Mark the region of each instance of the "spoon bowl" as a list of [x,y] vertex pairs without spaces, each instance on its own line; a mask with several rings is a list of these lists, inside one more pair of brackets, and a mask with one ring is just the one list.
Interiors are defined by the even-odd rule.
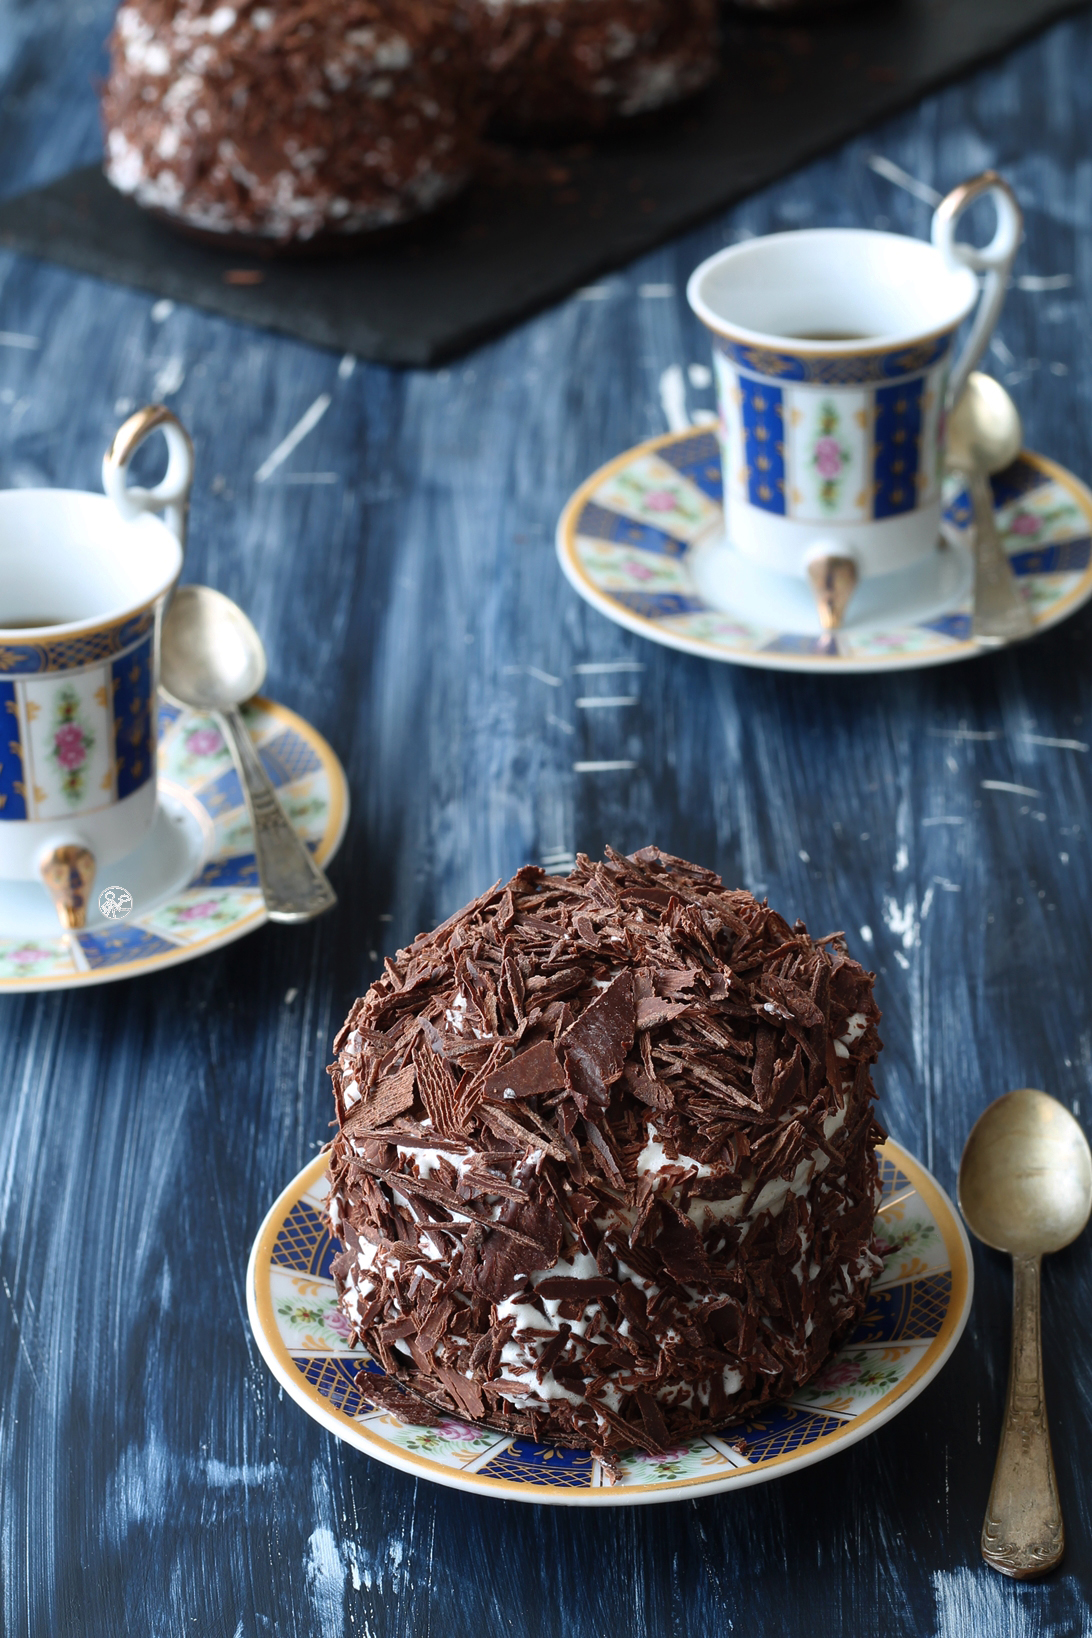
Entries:
[[947,459],[949,466],[964,474],[974,511],[975,569],[973,635],[983,644],[1002,643],[1029,635],[1034,630],[1030,606],[1018,593],[1009,560],[999,537],[989,476],[1009,466],[1021,450],[1023,431],[1018,410],[1002,384],[979,372],[972,373],[950,416],[947,433]]
[[227,597],[207,586],[187,585],[177,589],[163,623],[161,638],[161,678],[164,688],[179,704],[214,714],[230,749],[252,826],[259,881],[270,920],[289,924],[309,920],[333,907],[337,899],[327,879],[287,819],[238,707],[256,694],[266,677],[267,661],[261,638],[243,611]]
[[995,1100],[979,1119],[967,1140],[959,1170],[958,1191],[960,1207],[971,1231],[988,1246],[1013,1256],[1039,1256],[1061,1250],[1082,1232],[1092,1211],[1092,1153],[1080,1125],[1059,1102],[1040,1091],[1022,1088]]
[[1000,472],[1014,461],[1023,445],[1023,428],[1017,407],[1004,387],[994,379],[980,372],[973,372],[948,421],[948,463],[962,471],[978,468],[987,473]]
[[237,604],[208,586],[186,585],[177,589],[163,626],[161,650],[161,675],[164,687],[180,703],[201,710],[228,710],[255,695],[266,677],[267,662],[263,644],[255,628]]
[[1092,1153],[1080,1125],[1060,1103],[1037,1089],[1019,1089],[995,1100],[977,1121],[965,1145],[958,1177],[959,1205],[972,1232],[986,1244],[1011,1255],[1013,1266],[1013,1329],[1005,1414],[981,1541],[982,1557],[1002,1574],[1029,1580],[1051,1571],[1064,1558],[1065,1536],[1044,1399],[1040,1310],[1041,1258],[1071,1243],[1085,1227],[1092,1209]]

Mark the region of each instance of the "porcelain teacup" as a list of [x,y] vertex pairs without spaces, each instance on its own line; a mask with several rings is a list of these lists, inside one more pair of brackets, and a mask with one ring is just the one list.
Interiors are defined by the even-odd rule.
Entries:
[[[0,852],[0,879],[44,879],[65,926],[82,927],[95,869],[131,852],[149,829],[155,816],[159,626],[166,601],[177,581],[183,562],[186,511],[193,470],[192,444],[177,419],[162,406],[150,406],[125,421],[103,460],[103,494],[58,489],[0,490]],[[157,428],[166,436],[169,463],[163,480],[151,491],[126,485],[127,468],[138,446]]]
[[[954,403],[995,327],[1022,227],[1021,212],[1007,183],[990,171],[953,190],[934,213],[931,244],[885,232],[848,229],[799,230],[757,238],[734,245],[703,262],[688,281],[689,304],[712,335],[717,384],[727,540],[737,551],[776,571],[800,577],[819,561],[848,561],[854,574],[876,575],[901,569],[937,549],[947,410]],[[955,224],[965,209],[984,193],[994,201],[998,220],[992,242],[980,251],[954,239]],[[976,318],[956,364],[952,362],[956,332],[979,300],[978,273],[986,273]]]

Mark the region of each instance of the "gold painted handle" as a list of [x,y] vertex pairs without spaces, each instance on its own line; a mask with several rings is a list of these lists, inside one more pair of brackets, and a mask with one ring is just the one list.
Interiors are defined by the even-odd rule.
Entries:
[[1004,1423],[981,1541],[981,1550],[986,1562],[1005,1575],[1022,1580],[1043,1576],[1059,1564],[1064,1554],[1064,1531],[1043,1393],[1040,1317],[1040,1257],[1013,1256],[1013,1324],[1012,1347]]
[[[103,488],[125,518],[133,519],[145,511],[161,513],[184,549],[185,545],[189,500],[194,471],[193,444],[186,430],[165,405],[149,405],[136,412],[119,428],[103,459]],[[151,490],[126,485],[128,466],[140,445],[157,429],[163,432],[168,446],[168,467],[163,479]]]
[[84,846],[77,844],[64,844],[53,849],[39,861],[39,872],[43,882],[53,901],[61,926],[67,931],[82,929],[86,923],[88,897],[95,874],[96,864],[93,854]]

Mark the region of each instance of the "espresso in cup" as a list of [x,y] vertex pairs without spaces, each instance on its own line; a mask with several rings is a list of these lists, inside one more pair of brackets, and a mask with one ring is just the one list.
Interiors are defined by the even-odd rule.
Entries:
[[[104,462],[104,495],[56,489],[0,491],[0,827],[0,879],[29,880],[42,876],[60,904],[68,890],[59,879],[83,882],[71,892],[84,899],[96,866],[119,859],[136,847],[153,822],[156,800],[158,635],[162,609],[182,569],[184,508],[192,476],[192,446],[171,412],[154,405],[124,424]],[[127,463],[142,440],[158,427],[167,437],[171,463],[161,484],[153,492],[125,488]],[[79,926],[84,905],[69,905],[65,926]]]
[[[699,265],[688,283],[688,301],[712,336],[718,400],[727,542],[772,570],[801,577],[817,559],[850,561],[859,576],[900,570],[935,550],[939,533],[947,410],[985,346],[998,315],[1021,228],[1020,210],[1003,180],[990,172],[950,194],[935,214],[932,244],[889,233],[850,229],[801,230],[744,241]],[[954,242],[954,223],[972,199],[987,191],[996,201],[999,225],[993,242],[982,252]],[[955,333],[980,299],[976,269],[987,273],[977,318],[960,358],[953,364]]]

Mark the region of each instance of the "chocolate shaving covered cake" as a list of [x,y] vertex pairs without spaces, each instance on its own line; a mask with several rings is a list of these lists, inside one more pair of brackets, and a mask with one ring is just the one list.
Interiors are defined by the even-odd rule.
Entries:
[[848,956],[839,933],[817,941],[745,891],[726,890],[716,874],[649,848],[594,863],[583,856],[566,879],[527,867],[397,954],[339,1031],[332,1073],[339,1129],[330,1152],[329,1224],[345,1248],[333,1268],[353,1336],[386,1370],[361,1376],[364,1393],[414,1423],[452,1414],[525,1436],[594,1449],[609,1465],[632,1446],[660,1453],[694,1430],[712,1429],[806,1381],[854,1326],[879,1263],[871,1248],[877,1186],[871,1067],[880,1048],[871,976]]
[[512,132],[531,129],[595,129],[613,121],[651,113],[692,95],[711,81],[718,69],[717,0],[477,0],[485,33],[484,63],[493,84],[497,126]]
[[391,226],[431,209],[460,189],[471,172],[481,115],[476,111],[471,16],[462,0],[124,0],[110,41],[111,70],[103,98],[107,178],[145,206],[197,231],[285,243]]

